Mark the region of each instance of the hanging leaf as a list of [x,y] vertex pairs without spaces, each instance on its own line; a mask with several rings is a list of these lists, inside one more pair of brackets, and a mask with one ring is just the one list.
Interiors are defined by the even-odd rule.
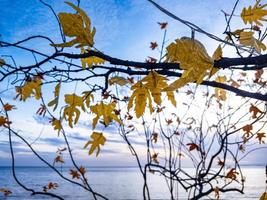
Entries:
[[80,179],[80,175],[78,171],[73,169],[72,170],[71,168],[69,173],[72,177],[72,179],[76,179],[74,178],[79,179]]
[[148,101],[148,105],[151,113],[153,112],[152,101],[148,88],[147,88],[139,81],[130,88],[133,90],[134,90],[129,100],[128,105],[128,110],[129,110],[133,107],[133,103],[135,103],[135,109],[136,117],[139,118],[143,115],[144,112]]
[[155,50],[158,46],[157,42],[150,42],[150,46],[151,50]]
[[10,127],[9,126],[12,122],[9,121],[6,117],[2,116],[0,116],[0,128],[2,126],[6,128]]
[[[225,101],[226,101],[227,97],[226,92],[226,90],[219,88],[215,88],[215,96],[218,100]],[[218,76],[215,81],[221,83],[227,82],[226,81],[226,76]]]
[[62,128],[61,121],[54,118],[53,118],[51,122],[54,129],[55,130],[59,131],[58,132],[58,137],[59,135],[59,134]]
[[237,170],[233,168],[231,169],[230,169],[228,173],[227,173],[225,177],[233,180],[236,180],[238,174],[240,174],[236,171]]
[[26,99],[32,97],[32,96],[35,97],[36,100],[38,100],[40,99],[42,94],[41,93],[41,86],[42,82],[40,77],[36,76],[32,79],[34,80],[26,81],[25,84],[23,86],[17,87],[16,88],[17,95],[16,98],[19,97],[21,98],[18,100],[26,101]]
[[80,110],[77,108],[81,108],[84,112],[85,110],[85,108],[83,102],[83,98],[74,94],[66,94],[65,96],[65,100],[66,104],[68,104],[64,109],[63,116],[68,122],[70,127],[73,128],[73,124],[75,124],[78,122],[80,114]]
[[11,104],[7,103],[3,105],[4,110],[6,111],[10,111],[14,109],[15,109],[17,108],[13,105],[9,105]]
[[242,43],[242,45],[251,47],[255,48],[255,49],[259,54],[262,50],[264,51],[266,50],[266,46],[260,41],[253,37],[254,33],[255,32],[249,31],[242,31],[240,34],[240,36],[239,41],[241,45]]
[[265,143],[266,142],[262,139],[266,138],[266,133],[257,133],[256,135],[256,139],[260,140],[259,141],[259,144]]
[[168,24],[167,22],[158,22],[159,25],[161,29],[166,29],[166,28]]
[[208,54],[204,46],[200,42],[196,40],[192,40],[191,38],[184,37],[180,39],[176,39],[174,43],[172,43],[167,47],[166,62],[175,62],[180,63],[181,69],[185,70],[180,78],[174,82],[164,89],[164,91],[172,91],[182,87],[188,83],[193,82],[200,84],[203,80],[208,70],[211,70],[213,66],[213,60]]
[[69,2],[65,3],[72,7],[76,12],[77,10],[77,14],[65,13],[60,13],[58,14],[59,20],[63,30],[64,34],[69,37],[75,37],[75,38],[68,42],[63,43],[59,44],[51,44],[52,46],[61,47],[70,47],[76,44],[76,48],[84,47],[85,46],[92,47],[94,44],[93,38],[95,34],[96,30],[94,27],[91,31],[91,22],[89,18],[83,10],[73,4]]
[[96,155],[97,157],[100,151],[100,145],[104,145],[106,141],[106,139],[103,134],[104,133],[97,132],[93,132],[91,135],[92,141],[88,141],[85,145],[84,148],[87,148],[91,143],[91,146],[89,150],[89,155],[90,155],[95,151],[96,151]]
[[122,123],[120,119],[118,117],[114,112],[116,105],[115,101],[109,104],[105,104],[102,100],[101,103],[95,105],[90,107],[91,111],[95,114],[96,114],[96,116],[93,120],[93,129],[95,128],[97,123],[101,116],[103,116],[103,118],[105,126],[108,126],[112,120],[113,120],[119,123],[120,124]]
[[109,85],[117,84],[121,86],[123,86],[130,83],[129,80],[123,77],[116,76],[111,78],[108,80]]
[[260,26],[264,26],[263,25],[260,21],[266,21],[266,19],[264,18],[267,14],[267,10],[263,9],[267,6],[267,4],[263,4],[263,5],[260,4],[261,0],[257,0],[254,6],[250,6],[247,8],[243,8],[241,13],[241,17],[243,20],[243,21],[245,24],[250,23],[250,24],[255,23]]
[[65,163],[61,155],[60,155],[56,156],[56,158],[54,160],[55,163]]
[[249,112],[253,113],[252,117],[253,119],[257,118],[257,114],[259,113],[262,114],[263,112],[256,106],[252,104],[251,105],[250,109],[249,107]]
[[198,145],[194,143],[187,143],[189,144],[185,144],[189,146],[189,151],[191,151],[195,150],[200,151],[200,149]]
[[93,102],[94,98],[92,91],[85,91],[81,94],[83,94],[82,99],[83,97],[83,101],[84,101],[87,108],[89,108],[90,107],[91,99]]
[[58,105],[59,97],[60,90],[61,84],[61,82],[59,82],[55,87],[54,93],[54,97],[55,97],[53,100],[48,103],[49,108],[50,107],[54,106],[53,111],[55,111]]

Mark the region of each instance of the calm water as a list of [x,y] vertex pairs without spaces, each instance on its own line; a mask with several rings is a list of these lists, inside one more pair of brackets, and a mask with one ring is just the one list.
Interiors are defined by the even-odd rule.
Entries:
[[[110,199],[118,200],[123,199],[142,199],[142,178],[136,168],[90,168],[88,174],[88,179],[94,189],[98,192],[104,195]],[[55,182],[59,184],[59,188],[55,192],[56,194],[60,194],[64,199],[69,200],[73,199],[78,200],[83,200],[92,199],[90,195],[78,187],[71,184],[67,183],[60,178],[48,168],[34,167],[21,167],[17,169],[17,176],[25,185],[40,191],[44,185],[45,185],[49,182]],[[246,182],[245,195],[242,196],[237,193],[231,193],[226,196],[223,196],[223,199],[245,199],[259,199],[260,195],[265,191],[265,167],[245,167],[243,171],[246,177]],[[0,167],[0,188],[7,187],[11,189],[13,193],[11,197],[5,198],[0,195],[0,199],[15,200],[29,200],[52,199],[42,196],[31,196],[25,191],[18,187],[13,179],[10,168],[4,167]],[[169,199],[168,190],[163,178],[159,176],[154,175],[149,177],[149,184],[151,195],[153,199]],[[179,192],[179,199],[186,199],[186,193],[181,189]],[[63,169],[63,173],[67,174],[69,169]],[[214,198],[213,193],[210,198]],[[192,169],[188,169],[189,172],[193,170]]]

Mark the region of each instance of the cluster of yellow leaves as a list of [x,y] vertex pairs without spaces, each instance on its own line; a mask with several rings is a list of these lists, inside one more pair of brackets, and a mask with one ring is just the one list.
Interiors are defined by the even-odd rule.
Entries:
[[75,38],[68,42],[63,43],[59,44],[52,44],[52,46],[61,47],[70,47],[76,44],[76,48],[84,47],[85,46],[92,47],[94,44],[93,38],[95,34],[96,30],[94,27],[91,31],[91,21],[84,11],[70,2],[65,2],[70,6],[77,12],[76,14],[66,13],[60,13],[58,14],[59,20],[63,30],[64,34],[69,37],[75,37]]
[[[94,56],[90,56],[92,57],[85,58],[81,58],[82,67],[85,69],[87,65],[89,69],[90,68],[94,65],[97,65],[102,64],[106,61],[104,59]],[[83,48],[81,48],[81,54],[87,53],[85,52],[87,51]]]
[[68,122],[70,127],[73,128],[73,124],[76,124],[78,121],[80,114],[80,110],[77,108],[81,108],[84,112],[85,110],[85,108],[83,102],[83,97],[79,96],[78,96],[75,94],[66,94],[65,97],[65,103],[69,105],[64,108],[63,116]]
[[38,100],[40,99],[42,94],[41,93],[41,88],[42,82],[41,77],[37,76],[36,76],[32,79],[34,80],[26,81],[24,85],[19,87],[16,87],[16,94],[17,92],[16,98],[19,97],[20,97],[20,100],[24,101],[28,98],[32,96],[34,96],[36,100]]
[[90,106],[91,113],[92,112],[97,115],[96,116],[93,120],[93,129],[95,128],[97,123],[101,116],[103,116],[103,122],[105,126],[108,126],[112,120],[113,120],[119,123],[120,124],[122,123],[120,119],[118,117],[114,112],[116,105],[116,103],[114,102],[107,104],[105,104],[102,100],[100,103],[92,106]]
[[167,47],[166,62],[175,62],[180,63],[181,69],[185,70],[180,78],[172,83],[168,87],[163,90],[168,91],[172,91],[182,87],[188,83],[193,82],[200,84],[203,80],[206,75],[210,76],[216,73],[219,69],[213,69],[214,60],[219,60],[222,55],[222,51],[220,45],[214,53],[213,58],[209,56],[205,48],[198,40],[194,40],[190,38],[186,37],[182,37],[181,39],[177,39]]
[[266,21],[266,19],[264,18],[267,14],[267,10],[264,10],[264,9],[267,5],[267,4],[260,5],[261,0],[257,0],[254,6],[250,6],[247,8],[243,8],[242,12],[241,13],[241,18],[242,18],[244,23],[246,24],[248,23],[252,24],[255,23],[260,26],[264,25],[259,21]]
[[[215,96],[218,100],[225,101],[227,98],[226,93],[227,95],[226,90],[219,88],[215,88]],[[218,76],[215,81],[221,83],[227,82],[226,81],[226,76]]]
[[85,145],[84,148],[87,148],[91,143],[91,146],[89,150],[89,155],[90,155],[95,151],[96,151],[96,155],[97,157],[100,151],[100,145],[104,145],[106,141],[106,139],[103,134],[104,133],[97,132],[93,132],[91,135],[92,140],[88,141]]
[[128,104],[128,109],[129,111],[132,107],[134,102],[135,104],[135,111],[137,118],[141,117],[143,114],[145,110],[148,100],[148,105],[151,113],[153,112],[152,101],[151,95],[152,96],[154,101],[157,105],[161,105],[162,101],[161,94],[162,96],[162,92],[166,92],[168,98],[175,107],[176,105],[176,100],[175,100],[173,91],[165,91],[164,89],[168,86],[167,81],[168,79],[154,71],[151,71],[150,73],[131,87],[133,91]]
[[61,82],[60,82],[55,86],[54,95],[54,99],[48,103],[48,106],[54,106],[53,111],[55,111],[58,105],[59,97],[60,90],[61,84]]

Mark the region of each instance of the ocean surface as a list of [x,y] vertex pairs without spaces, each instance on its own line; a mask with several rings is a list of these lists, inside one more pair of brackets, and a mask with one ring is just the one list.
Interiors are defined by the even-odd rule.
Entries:
[[[126,167],[124,168],[109,167],[102,168],[89,168],[87,173],[89,182],[93,189],[111,199],[117,200],[130,199],[142,199],[142,187],[143,183],[142,178],[137,168]],[[17,176],[22,183],[27,186],[36,189],[37,191],[41,191],[43,186],[51,182],[55,182],[60,186],[55,190],[51,192],[61,195],[65,200],[87,200],[92,199],[89,193],[72,184],[68,183],[62,179],[49,168],[41,167],[19,167],[15,170],[17,171]],[[241,200],[250,200],[259,199],[260,195],[265,191],[265,166],[259,167],[244,167],[243,172],[246,177],[245,195],[241,195],[235,192],[228,193],[227,195],[222,195],[222,199]],[[0,167],[0,188],[8,188],[12,191],[12,195],[6,198],[0,193],[0,199],[13,200],[35,200],[54,199],[52,198],[41,195],[31,196],[29,192],[25,191],[20,187],[15,182],[11,172],[11,168],[7,167]],[[148,177],[148,182],[152,199],[169,199],[168,190],[165,180],[162,176],[152,175]],[[187,199],[187,193],[179,188],[178,194],[179,200]],[[69,168],[63,168],[62,172],[68,176],[68,172]],[[202,199],[214,199],[213,193],[209,198],[207,197]],[[186,169],[190,172],[191,168]]]

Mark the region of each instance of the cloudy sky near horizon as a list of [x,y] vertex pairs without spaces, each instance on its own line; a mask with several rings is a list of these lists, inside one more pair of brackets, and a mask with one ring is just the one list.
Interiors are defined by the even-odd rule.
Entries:
[[[159,57],[158,52],[151,52],[149,46],[151,41],[161,42],[163,35],[163,31],[159,29],[157,22],[169,22],[167,36],[168,42],[183,36],[190,36],[191,30],[170,18],[158,10],[150,3],[144,0],[81,0],[81,6],[91,18],[93,24],[96,28],[95,44],[98,49],[114,57],[140,61],[144,61],[148,56]],[[57,23],[51,11],[37,0],[0,0],[0,5],[2,9],[2,13],[0,17],[0,40],[11,42],[15,42],[33,35],[46,35],[50,37],[55,41],[60,41],[59,32]],[[35,115],[35,111],[39,108],[39,104],[34,103],[32,99],[25,103],[13,101],[14,95],[14,88],[8,88],[9,90],[4,93],[0,93],[1,98],[5,101],[16,105],[18,109],[13,111],[10,115],[14,121],[13,124],[26,139],[46,158],[52,161],[56,155],[55,153],[58,147],[62,147],[64,143],[62,138],[57,138],[54,130],[52,129],[48,119]],[[225,21],[224,16],[221,10],[230,13],[235,1],[231,0],[227,1],[223,0],[196,0],[192,1],[174,0],[154,0],[158,3],[178,16],[191,22],[195,23],[205,30],[223,38],[222,32],[225,30]],[[68,136],[73,145],[79,163],[86,163],[82,165],[92,165],[96,166],[101,165],[107,166],[112,165],[135,166],[135,159],[131,157],[126,145],[121,138],[116,135],[117,130],[115,126],[111,127],[107,130],[109,139],[105,146],[101,151],[101,155],[97,159],[87,156],[87,150],[82,149],[84,144],[89,138],[91,127],[91,121],[83,119],[79,123],[74,129],[68,129]],[[17,165],[40,165],[39,159],[34,158],[25,145],[18,139],[14,138],[14,146],[16,153]],[[0,55],[15,55],[19,64],[26,65],[30,63],[34,63],[33,57],[29,54],[13,48],[1,48]],[[10,160],[9,145],[6,134],[0,131],[0,166],[6,165],[10,165]],[[210,55],[219,44],[196,32],[196,38],[202,41]],[[48,42],[43,40],[33,41],[26,45],[47,53],[51,51]],[[57,1],[48,0],[46,2],[52,5],[56,12],[73,12],[62,0]],[[264,157],[265,150],[262,153],[250,155],[244,164],[266,164]],[[133,136],[132,141],[138,148],[141,153],[144,148],[144,142]],[[234,17],[233,28],[239,25],[241,21],[240,17]],[[1,91],[8,86],[7,80],[0,83]],[[237,9],[239,11],[247,2],[242,1]],[[224,56],[233,56],[233,50],[229,50]]]

